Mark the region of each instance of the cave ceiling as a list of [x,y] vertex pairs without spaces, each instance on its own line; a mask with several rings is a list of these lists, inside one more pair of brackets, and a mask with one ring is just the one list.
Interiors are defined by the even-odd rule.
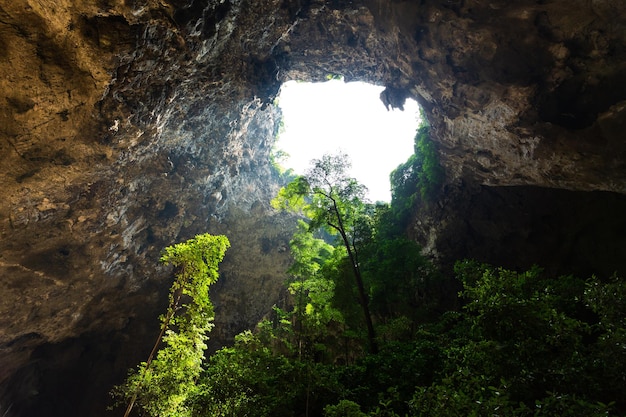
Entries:
[[[581,218],[589,206],[600,216],[605,205],[616,218],[626,193],[626,4],[621,0],[424,0],[418,1],[348,0],[165,0],[0,0],[0,157],[1,161],[0,246],[0,414],[9,400],[15,415],[36,415],[44,406],[54,415],[100,415],[107,387],[143,356],[167,290],[169,271],[157,265],[160,252],[165,246],[203,232],[226,233],[232,241],[214,297],[217,312],[214,348],[263,316],[280,297],[293,221],[270,210],[268,202],[280,185],[268,159],[281,116],[272,102],[286,80],[323,81],[330,73],[387,87],[380,97],[388,107],[401,108],[406,98],[414,98],[424,108],[446,175],[447,194],[436,212],[414,224],[415,237],[440,256],[490,253],[484,241],[504,236],[492,219],[505,216],[512,241],[536,244],[541,238],[527,230],[537,227],[556,248],[562,239],[584,239],[584,234],[553,233],[544,207],[579,208],[560,229],[579,223],[592,230],[595,223]],[[626,255],[609,242],[624,234],[624,223],[603,222],[604,253]],[[70,409],[52,386],[64,374],[70,391],[82,399]],[[458,243],[458,234],[437,245],[437,225],[467,230],[470,237]],[[491,207],[504,207],[496,216],[476,208],[482,194]],[[521,211],[535,213],[533,221],[511,222]],[[461,219],[458,211],[471,212],[472,222]],[[538,256],[527,255],[526,263],[544,259]],[[83,393],[85,381],[91,381],[91,391]]]

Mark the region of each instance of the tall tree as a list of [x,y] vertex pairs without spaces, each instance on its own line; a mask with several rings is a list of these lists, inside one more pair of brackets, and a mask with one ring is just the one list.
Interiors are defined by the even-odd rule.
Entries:
[[322,228],[329,232],[338,234],[346,251],[354,277],[359,296],[359,302],[362,308],[367,329],[370,350],[373,354],[378,351],[375,332],[369,307],[369,299],[366,292],[360,267],[358,244],[360,238],[359,231],[359,223],[361,216],[365,209],[364,203],[366,188],[353,178],[346,174],[351,165],[347,155],[342,153],[337,155],[326,154],[320,159],[312,160],[311,167],[304,175],[298,177],[280,190],[278,195],[273,201],[273,207],[297,212],[301,212],[310,219],[309,227],[313,230]]
[[332,306],[331,300],[334,293],[334,282],[326,277],[321,272],[323,266],[332,255],[335,248],[321,239],[317,238],[309,232],[308,225],[300,219],[298,226],[298,230],[290,242],[290,248],[294,261],[288,271],[292,278],[288,289],[295,298],[295,306],[293,312],[295,323],[295,332],[298,355],[300,359],[307,344],[311,344],[325,334],[331,322],[342,322],[341,313]]

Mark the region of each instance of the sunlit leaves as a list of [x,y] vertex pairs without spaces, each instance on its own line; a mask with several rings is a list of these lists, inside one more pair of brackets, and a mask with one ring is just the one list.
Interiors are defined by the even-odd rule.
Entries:
[[291,211],[293,212],[304,211],[307,209],[307,199],[310,189],[309,184],[305,177],[298,176],[286,186],[281,188],[277,196],[271,202],[271,204],[275,209]]
[[127,414],[135,403],[151,416],[168,417],[179,417],[190,416],[192,409],[189,399],[198,395],[196,381],[201,373],[207,336],[213,325],[213,307],[209,297],[209,286],[218,280],[218,266],[230,244],[226,237],[203,234],[189,240],[166,248],[160,262],[171,265],[175,268],[175,279],[170,289],[168,310],[160,317],[162,328],[162,341],[157,340],[156,349],[160,341],[164,345],[156,352],[156,357],[140,364],[123,385],[115,388],[114,393],[128,400],[129,404]]
[[334,250],[333,246],[327,243],[323,240],[315,237],[310,233],[307,224],[301,220],[298,223],[298,229],[290,242],[290,248],[294,262],[288,270],[289,273],[297,278],[307,278],[315,275],[319,270],[327,258],[331,255]]
[[375,332],[369,308],[369,301],[361,273],[359,259],[358,231],[366,211],[366,206],[364,197],[366,188],[347,175],[350,164],[347,154],[331,155],[326,154],[320,159],[312,160],[311,167],[304,176],[298,178],[282,189],[273,203],[274,207],[300,212],[308,218],[309,229],[313,231],[321,229],[339,235],[342,243],[346,250],[353,276],[358,292],[358,302],[363,312],[370,346],[370,351],[375,352],[377,348]]
[[349,159],[346,154],[332,155],[327,154],[320,159],[311,160],[311,167],[304,176],[299,176],[280,190],[276,198],[271,201],[274,208],[302,213],[309,221],[310,229],[322,227],[328,228],[328,232],[338,232],[342,222],[345,231],[352,227],[352,222],[363,209],[364,205],[366,188],[355,180],[347,175],[347,171],[350,167]]

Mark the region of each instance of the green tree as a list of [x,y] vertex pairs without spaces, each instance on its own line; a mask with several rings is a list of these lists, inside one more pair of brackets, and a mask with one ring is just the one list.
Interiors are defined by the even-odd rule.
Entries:
[[[363,267],[364,273],[369,283],[373,310],[383,322],[402,316],[410,318],[414,322],[425,313],[424,309],[435,300],[427,298],[427,287],[432,274],[431,266],[421,254],[421,248],[415,242],[403,237],[398,237],[393,239],[375,240],[368,247],[367,262]],[[428,295],[432,297],[432,293]]]
[[359,231],[359,222],[365,209],[364,201],[366,188],[354,179],[348,176],[346,171],[350,168],[350,162],[347,154],[331,155],[326,154],[320,159],[312,160],[312,166],[304,176],[300,176],[279,191],[278,195],[273,201],[273,206],[277,208],[300,212],[310,219],[309,227],[313,230],[324,228],[329,232],[338,234],[346,251],[359,295],[359,303],[362,308],[367,329],[370,351],[375,353],[378,349],[371,315],[369,309],[369,301],[360,268],[358,244],[360,238]]
[[624,311],[620,296],[626,294],[626,283],[617,279],[605,284],[594,277],[587,281],[572,276],[548,277],[537,266],[523,273],[465,260],[456,264],[455,271],[465,287],[461,294],[466,302],[462,312],[445,314],[438,326],[439,344],[445,353],[443,365],[438,369],[431,386],[418,386],[411,403],[413,415],[434,416],[500,415],[505,416],[593,416],[624,415],[623,360],[623,340]]
[[307,225],[304,221],[299,221],[298,230],[290,242],[290,248],[294,261],[288,271],[292,278],[287,290],[296,298],[293,313],[295,324],[295,334],[298,357],[302,357],[305,350],[310,349],[310,345],[325,338],[328,333],[328,327],[333,323],[339,323],[343,321],[341,313],[333,307],[331,303],[335,288],[334,282],[322,273],[323,266],[333,254],[335,248],[323,240],[315,237],[310,232]]
[[203,234],[184,242],[167,247],[161,258],[162,263],[173,266],[176,270],[175,279],[169,291],[169,303],[166,313],[160,317],[161,331],[147,360],[138,365],[137,369],[131,371],[125,383],[115,388],[113,392],[115,396],[122,397],[128,401],[125,417],[129,415],[135,403],[149,415],[163,417],[180,417],[192,415],[188,399],[194,396],[197,388],[195,383],[200,374],[208,337],[214,315],[212,304],[209,297],[209,287],[218,280],[218,266],[230,244],[226,237]]
[[271,416],[282,417],[305,416],[320,416],[324,405],[337,401],[337,396],[343,391],[334,374],[336,366],[316,362],[309,358],[302,359],[279,352],[263,335],[264,329],[256,333],[247,330],[236,336],[234,345],[220,349],[208,359],[207,367],[199,381],[199,394],[195,406],[197,416],[226,417],[244,416],[251,417],[264,417]]
[[367,417],[367,414],[362,412],[360,406],[356,403],[352,401],[348,400],[341,400],[338,404],[334,405],[327,405],[324,409],[324,417]]

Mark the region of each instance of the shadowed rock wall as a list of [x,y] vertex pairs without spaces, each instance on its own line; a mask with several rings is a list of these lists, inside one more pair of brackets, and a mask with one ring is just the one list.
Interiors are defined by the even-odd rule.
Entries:
[[[109,387],[125,375],[125,369],[146,356],[169,283],[169,271],[157,265],[161,248],[202,232],[225,233],[232,243],[213,294],[217,315],[212,348],[228,342],[234,333],[256,322],[277,301],[289,257],[285,250],[293,221],[269,210],[268,202],[279,186],[268,159],[280,115],[271,104],[282,82],[291,79],[320,81],[329,73],[387,86],[381,98],[386,106],[401,108],[407,97],[415,98],[424,107],[447,174],[448,189],[437,206],[446,210],[419,212],[413,230],[432,252],[442,257],[495,255],[490,260],[522,264],[545,261],[557,271],[579,250],[567,251],[570,242],[606,241],[606,257],[597,249],[580,270],[591,271],[624,253],[617,233],[593,233],[596,218],[609,230],[626,189],[626,147],[623,137],[626,107],[626,85],[620,77],[626,64],[626,7],[621,0],[483,1],[473,0],[367,1],[115,0],[0,0],[0,158],[2,162],[0,217],[0,413],[9,416],[103,415]],[[583,207],[567,221],[560,219],[573,206]],[[450,227],[420,227],[436,222]],[[490,213],[483,207],[503,207]],[[493,247],[511,248],[495,253]]]
[[499,187],[461,183],[446,185],[436,203],[421,204],[415,215],[410,235],[422,244],[425,249],[439,261],[447,272],[451,272],[454,260],[470,258],[516,270],[525,270],[537,264],[551,274],[558,275],[572,274],[581,277],[589,277],[594,274],[602,278],[610,277],[615,272],[623,274],[626,270],[626,218],[620,214],[626,210],[626,195],[600,191],[588,192],[554,189],[531,186]]

